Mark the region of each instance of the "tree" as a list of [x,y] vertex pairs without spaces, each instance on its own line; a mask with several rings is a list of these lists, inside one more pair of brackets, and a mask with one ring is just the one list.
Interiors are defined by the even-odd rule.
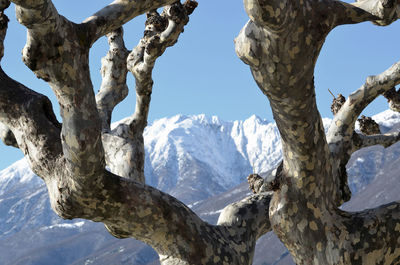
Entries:
[[[237,54],[251,68],[255,81],[269,100],[282,138],[283,162],[274,172],[272,181],[267,181],[253,175],[249,177],[250,185],[256,194],[224,208],[216,226],[204,222],[185,205],[173,197],[145,184],[143,132],[146,125],[153,83],[152,72],[156,60],[170,46],[174,45],[197,5],[196,1],[188,0],[183,4],[178,1],[163,0],[115,1],[80,24],[73,23],[59,14],[50,0],[14,0],[18,21],[27,28],[28,36],[23,53],[23,61],[38,77],[48,82],[61,106],[62,125],[57,121],[48,98],[11,79],[4,71],[0,70],[0,134],[4,143],[20,149],[26,157],[33,171],[44,180],[48,188],[52,209],[64,219],[83,218],[103,223],[111,234],[119,238],[133,237],[150,245],[159,253],[161,264],[251,264],[257,239],[267,232],[273,230],[289,250],[297,264],[394,264],[400,261],[400,204],[396,202],[373,209],[355,213],[344,212],[337,207],[351,198],[345,167],[353,151],[372,145],[389,146],[400,139],[400,133],[385,135],[364,135],[355,132],[355,123],[362,110],[379,95],[385,93],[393,110],[398,109],[398,92],[392,88],[400,83],[400,63],[397,63],[381,74],[369,77],[361,88],[349,96],[336,114],[329,131],[326,136],[316,104],[313,79],[315,63],[327,35],[336,26],[370,21],[382,26],[392,23],[400,14],[399,2],[392,0],[362,0],[352,4],[337,1],[245,0],[244,5],[250,19],[235,41]],[[101,63],[103,80],[99,93],[95,95],[89,73],[89,49],[95,41],[106,34],[111,49]],[[135,77],[137,99],[135,113],[111,129],[110,125],[113,108],[127,95],[126,77],[129,70]],[[131,52],[124,46],[122,25],[142,13],[147,13],[145,33],[137,46]],[[1,12],[0,54],[3,55],[3,43],[7,28],[7,17]],[[4,10],[11,2],[0,0],[0,9]],[[163,6],[164,10],[159,14],[156,10]]]

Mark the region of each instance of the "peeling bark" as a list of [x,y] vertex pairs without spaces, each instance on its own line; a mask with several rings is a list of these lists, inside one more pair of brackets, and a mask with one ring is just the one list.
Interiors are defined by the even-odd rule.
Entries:
[[[326,37],[331,30],[339,25],[369,21],[379,25],[387,25],[398,18],[398,3],[393,1],[371,1],[367,0],[349,4],[338,1],[257,1],[247,0],[244,5],[250,19],[235,40],[237,54],[251,69],[254,78],[261,90],[268,98],[282,138],[283,154],[283,165],[279,187],[274,193],[270,204],[269,215],[272,228],[288,249],[297,264],[394,264],[400,256],[397,238],[397,231],[392,234],[385,229],[394,229],[397,221],[396,203],[359,213],[347,213],[337,209],[343,202],[349,200],[351,195],[347,183],[346,165],[355,147],[362,148],[372,144],[389,145],[398,141],[398,134],[367,136],[353,135],[355,123],[362,110],[375,98],[398,83],[398,63],[381,75],[370,77],[360,91],[353,94],[338,108],[327,137],[324,132],[321,119],[316,104],[313,78],[315,63]],[[377,229],[371,233],[371,226]]]
[[[18,21],[27,27],[28,37],[23,53],[23,61],[38,77],[49,83],[57,98],[61,110],[62,124],[58,122],[52,110],[51,102],[45,97],[16,82],[0,70],[0,129],[2,140],[22,150],[35,173],[45,181],[49,192],[51,206],[58,215],[66,219],[83,218],[104,223],[110,233],[119,238],[133,237],[149,244],[159,253],[161,264],[252,264],[256,239],[272,229],[267,216],[271,193],[260,193],[228,206],[223,212],[216,226],[205,223],[182,203],[173,197],[145,184],[143,168],[144,160],[143,131],[146,125],[153,83],[152,72],[157,58],[163,54],[166,48],[174,45],[197,5],[195,1],[178,2],[174,1],[116,1],[81,24],[75,24],[59,14],[50,0],[37,1],[15,0]],[[99,92],[95,97],[89,73],[88,55],[90,47],[95,40],[106,33],[111,47],[102,62],[102,73],[103,81]],[[114,128],[109,128],[113,108],[127,96],[126,74],[131,71],[136,80],[137,99],[135,112]],[[148,11],[145,34],[133,51],[128,51],[124,45],[122,25],[134,17]],[[7,20],[3,15],[0,20],[1,46],[5,37]],[[160,15],[155,11],[159,6],[169,4]],[[112,172],[105,170],[107,164]]]
[[384,93],[383,96],[388,100],[390,109],[396,112],[400,112],[400,92],[394,87]]
[[381,134],[380,128],[378,124],[370,117],[365,117],[367,116],[362,115],[360,119],[358,119],[358,121],[360,126],[360,130],[363,134],[368,135],[374,135]]
[[[355,122],[365,107],[379,95],[388,91],[400,83],[400,66],[398,62],[380,75],[369,77],[363,86],[338,107],[330,130],[326,136],[315,100],[314,69],[317,58],[327,35],[336,26],[370,21],[378,25],[388,25],[399,17],[399,3],[392,0],[362,0],[352,4],[337,1],[245,0],[244,5],[250,19],[235,40],[237,54],[250,67],[255,80],[263,93],[268,97],[282,138],[283,161],[267,180],[254,174],[249,177],[250,184],[256,194],[228,206],[222,212],[216,226],[204,222],[185,205],[171,196],[145,184],[143,133],[147,120],[153,86],[152,72],[158,57],[176,43],[198,2],[188,0],[182,4],[178,1],[129,1],[117,0],[78,25],[59,15],[51,0],[13,0],[19,22],[27,28],[27,42],[23,51],[23,61],[38,77],[49,83],[57,98],[61,111],[62,125],[55,118],[50,100],[15,81],[0,69],[0,135],[3,142],[22,149],[32,168],[46,182],[53,210],[63,218],[83,218],[104,223],[110,233],[119,238],[133,237],[149,244],[159,253],[161,264],[252,264],[256,239],[272,229],[287,247],[297,264],[393,264],[399,261],[400,206],[397,202],[361,212],[351,213],[341,211],[338,207],[351,196],[347,183],[346,165],[352,153],[361,148],[377,144],[387,147],[400,140],[399,133],[366,136],[354,133]],[[104,34],[108,37],[110,48],[102,63],[102,85],[96,97],[90,79],[88,58],[90,46]],[[114,128],[110,128],[112,110],[127,94],[126,76],[129,70],[135,77],[137,100],[134,113],[122,121]],[[147,13],[144,37],[132,51],[128,51],[123,40],[122,25],[142,13]],[[0,12],[0,49],[2,57],[8,19]],[[0,1],[0,11],[9,6],[9,1]],[[160,6],[165,6],[161,14],[156,11]]]
[[346,99],[345,98],[342,94],[340,94],[336,97],[335,97],[333,101],[331,106],[331,110],[334,115],[336,115],[337,111],[338,113],[339,111],[344,103],[345,103]]

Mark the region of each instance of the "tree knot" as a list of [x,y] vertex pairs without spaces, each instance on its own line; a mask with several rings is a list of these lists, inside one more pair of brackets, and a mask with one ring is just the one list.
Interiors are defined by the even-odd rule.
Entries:
[[338,96],[336,97],[334,97],[331,107],[331,112],[332,110],[333,115],[336,115],[339,111],[346,101],[346,99],[342,94],[338,94]]
[[360,119],[358,119],[358,120],[360,127],[360,131],[365,135],[372,135],[381,134],[381,132],[379,126],[371,117],[367,117],[363,115],[362,115]]
[[251,174],[247,177],[249,188],[254,192],[252,193],[256,194],[269,191],[275,191],[279,190],[282,182],[282,176],[283,162],[282,160],[278,167],[269,174],[265,179],[260,176],[259,174],[254,174],[256,173]]
[[396,89],[397,88],[393,87],[387,91],[382,95],[388,100],[389,106],[390,109],[396,112],[400,112],[400,91],[396,91]]

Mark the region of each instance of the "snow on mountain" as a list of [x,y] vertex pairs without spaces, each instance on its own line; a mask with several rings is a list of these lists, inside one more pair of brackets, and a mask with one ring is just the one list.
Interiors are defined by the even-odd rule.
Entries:
[[[255,116],[243,121],[225,122],[215,116],[209,117],[202,115],[190,116],[178,115],[173,117],[157,120],[147,127],[144,133],[146,155],[145,173],[149,184],[168,192],[186,202],[203,199],[224,191],[244,181],[248,174],[252,173],[253,169],[257,172],[263,172],[273,167],[279,162],[281,155],[279,133],[274,123],[270,123]],[[190,193],[182,193],[182,190],[190,190]]]
[[[218,195],[246,181],[247,174],[254,172],[263,173],[275,167],[281,158],[280,138],[276,124],[253,116],[244,121],[225,122],[214,116],[210,117],[203,115],[190,116],[178,115],[155,121],[147,127],[144,134],[146,155],[145,173],[149,184],[170,193],[186,203],[191,204],[193,208],[200,216],[214,220],[225,204],[234,201],[237,196],[245,195],[248,191],[245,185],[233,193]],[[145,264],[156,258],[155,253],[136,241],[122,241],[114,239],[107,233],[101,224],[83,220],[64,221],[54,214],[50,207],[46,188],[42,180],[31,172],[25,160],[21,160],[0,172],[0,258],[0,263],[5,260],[10,262],[4,264],[54,264],[54,258],[59,259],[57,264],[84,264],[86,260],[96,260],[99,253],[120,253],[116,249],[131,244],[129,256],[123,256],[124,260],[142,260],[138,264]],[[386,174],[385,170],[393,167],[394,163],[400,155],[400,144],[387,149],[375,146],[360,151],[354,154],[348,165],[349,180],[353,193],[364,189],[370,183]],[[388,110],[373,117],[380,125],[384,133],[400,126],[400,114]],[[325,130],[329,127],[331,119],[323,119]],[[68,255],[62,255],[63,261],[58,258],[67,250]],[[221,200],[220,204],[212,206],[217,200]],[[204,204],[204,199],[214,197]],[[22,247],[28,241],[32,243]],[[111,264],[106,262],[98,264]]]
[[373,116],[372,118],[380,125],[381,129],[387,128],[387,129],[391,128],[395,125],[399,123],[400,119],[400,113],[392,111],[393,110],[387,110]]
[[[210,117],[203,115],[190,116],[178,115],[173,117],[157,120],[147,127],[144,134],[146,154],[146,162],[145,169],[148,183],[173,195],[187,203],[193,203],[225,191],[245,181],[248,174],[253,171],[252,166],[258,172],[263,172],[273,167],[279,162],[281,155],[279,133],[274,123],[270,123],[255,116],[243,121],[225,122],[214,116]],[[50,227],[62,222],[49,207],[46,188],[42,180],[34,174],[29,168],[26,161],[22,159],[0,172],[0,235],[12,234],[16,233],[25,227]]]

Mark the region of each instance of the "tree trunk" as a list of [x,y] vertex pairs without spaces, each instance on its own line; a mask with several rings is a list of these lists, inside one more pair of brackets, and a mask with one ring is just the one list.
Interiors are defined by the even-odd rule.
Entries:
[[[356,213],[342,212],[338,207],[351,196],[347,183],[346,165],[352,153],[361,148],[376,144],[387,147],[400,139],[399,133],[366,136],[354,132],[355,123],[362,110],[379,95],[400,84],[400,62],[381,74],[367,79],[366,83],[348,98],[337,112],[332,125],[326,137],[316,104],[314,86],[314,67],[325,38],[334,27],[344,24],[371,21],[378,25],[386,25],[396,20],[399,14],[399,3],[393,0],[362,0],[352,4],[328,0],[281,0],[245,0],[244,4],[250,19],[236,40],[236,50],[239,57],[250,66],[255,80],[262,91],[269,99],[282,138],[283,161],[268,182],[253,175],[249,177],[250,184],[256,194],[225,207],[215,227],[203,221],[181,202],[171,196],[145,184],[143,131],[146,126],[153,85],[152,72],[156,61],[167,49],[175,44],[197,5],[196,1],[148,0],[129,1],[117,0],[78,25],[59,15],[51,0],[13,0],[19,22],[28,28],[27,42],[23,52],[23,61],[38,77],[49,83],[57,98],[61,111],[62,125],[55,118],[51,103],[47,98],[12,79],[0,69],[0,137],[7,144],[21,149],[34,172],[44,180],[49,191],[51,206],[57,214],[66,219],[83,218],[103,223],[111,234],[119,238],[132,237],[147,243],[159,253],[161,264],[252,264],[256,239],[272,229],[287,247],[297,264],[393,264],[399,262],[400,205],[395,203]],[[102,62],[102,83],[99,93],[95,95],[89,72],[88,56],[90,48],[95,41],[106,34],[111,49]],[[127,96],[126,78],[129,71],[136,79],[136,107],[134,113],[112,128],[110,124],[113,108]],[[122,25],[142,13],[147,13],[144,36],[130,52],[124,45]],[[7,28],[8,18],[0,12],[0,57],[4,51],[3,43]],[[11,2],[0,0],[0,11],[4,10]],[[161,14],[156,9],[165,6]]]
[[[279,185],[271,200],[269,216],[273,230],[289,250],[296,264],[393,264],[399,261],[400,249],[398,239],[399,205],[396,203],[357,213],[342,212],[338,207],[350,198],[345,167],[356,145],[354,139],[362,137],[354,135],[354,124],[360,113],[372,99],[400,82],[399,64],[395,65],[381,76],[377,76],[375,84],[367,83],[362,96],[351,96],[336,116],[327,139],[316,104],[314,86],[314,67],[323,43],[328,33],[337,25],[367,21],[372,21],[383,26],[398,18],[393,12],[398,4],[390,4],[385,1],[358,1],[354,6],[337,1],[281,1],[247,0],[244,5],[251,19],[244,28],[236,40],[236,50],[239,57],[250,66],[255,80],[262,91],[269,99],[282,138],[283,154],[283,170]],[[376,136],[377,144],[389,145],[398,140],[398,134],[389,136]],[[359,144],[360,148],[367,145]]]

